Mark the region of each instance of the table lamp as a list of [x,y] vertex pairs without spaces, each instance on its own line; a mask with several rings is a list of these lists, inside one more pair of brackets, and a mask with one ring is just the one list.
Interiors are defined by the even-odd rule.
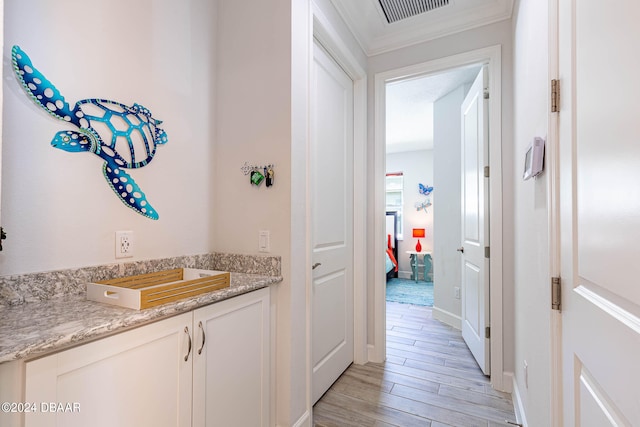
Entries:
[[415,250],[420,253],[422,248],[419,238],[425,238],[425,229],[423,228],[414,228],[413,231],[413,237],[418,239]]

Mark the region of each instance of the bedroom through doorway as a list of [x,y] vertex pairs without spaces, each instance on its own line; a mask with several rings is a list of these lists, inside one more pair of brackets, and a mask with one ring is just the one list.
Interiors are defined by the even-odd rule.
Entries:
[[[386,248],[385,262],[386,282],[386,301],[430,307],[438,303],[438,281],[444,277],[447,283],[460,283],[459,263],[452,264],[449,249],[455,250],[460,241],[460,142],[461,128],[460,105],[482,65],[477,64],[449,70],[440,73],[403,79],[385,83],[385,152]],[[460,297],[460,287],[451,290],[455,297]],[[446,259],[435,255],[447,251]]]

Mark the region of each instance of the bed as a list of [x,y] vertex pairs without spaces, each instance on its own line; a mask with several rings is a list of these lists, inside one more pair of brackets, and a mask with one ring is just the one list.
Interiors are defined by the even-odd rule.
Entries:
[[385,253],[385,269],[387,277],[387,280],[394,277],[398,277],[398,266],[397,259],[398,243],[396,230],[397,220],[397,216],[396,212],[386,212],[386,229],[387,239]]

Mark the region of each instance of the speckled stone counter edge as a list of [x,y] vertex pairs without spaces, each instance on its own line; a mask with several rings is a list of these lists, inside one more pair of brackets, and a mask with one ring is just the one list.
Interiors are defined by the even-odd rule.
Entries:
[[281,258],[277,256],[262,256],[214,252],[209,254],[191,255],[151,260],[145,260],[47,272],[8,276],[0,276],[0,306],[13,306],[31,302],[38,302],[65,296],[85,294],[86,289],[86,283],[126,276],[141,274],[175,268],[192,268],[227,271],[268,276],[281,276]]
[[137,310],[104,304],[87,300],[84,295],[66,295],[47,300],[10,306],[0,306],[0,363],[16,360],[24,360],[49,354],[73,346],[78,345],[135,327],[176,315],[281,282],[282,278],[278,276],[264,276],[231,272],[231,287],[141,310]]

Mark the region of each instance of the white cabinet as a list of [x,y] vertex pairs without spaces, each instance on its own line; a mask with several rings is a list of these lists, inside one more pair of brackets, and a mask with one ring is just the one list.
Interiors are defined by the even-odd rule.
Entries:
[[[269,309],[268,288],[255,292],[225,301],[226,304],[214,304],[194,311],[194,323],[197,339],[194,351],[193,374],[193,426],[202,426],[265,427],[269,425],[269,388],[270,380]],[[202,348],[202,332],[204,332],[204,347]]]
[[[35,403],[35,412],[25,414],[26,427],[47,426],[83,427],[88,426],[190,426],[191,420],[192,366],[183,360],[188,351],[189,334],[185,330],[186,325],[191,325],[192,313],[187,313],[103,339],[30,362],[26,362],[25,402]],[[72,404],[70,412],[58,412],[50,410],[49,404]]]
[[117,426],[121,427],[158,426],[267,426],[269,418],[270,347],[269,312],[269,289],[265,288],[189,312],[26,363],[25,401],[36,403],[36,412],[25,414],[25,427],[49,426]]

